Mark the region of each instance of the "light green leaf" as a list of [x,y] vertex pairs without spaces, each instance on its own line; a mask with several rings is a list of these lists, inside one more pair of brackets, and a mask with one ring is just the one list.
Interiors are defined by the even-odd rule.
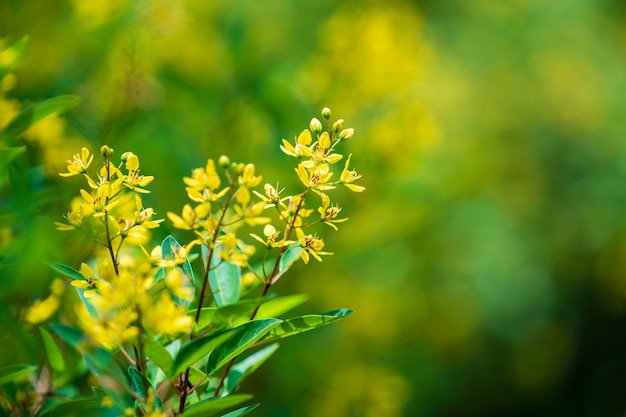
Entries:
[[69,266],[58,263],[52,262],[43,262],[47,265],[54,270],[62,275],[70,278],[73,280],[86,280],[80,272],[73,268]]
[[37,371],[37,367],[33,365],[12,365],[0,369],[0,385],[4,385],[6,383],[10,381],[19,382],[25,380],[27,380],[29,375]]
[[268,346],[250,355],[233,366],[229,372],[225,386],[225,393],[229,393],[234,391],[238,384],[257,369],[278,349],[279,345],[277,343]]
[[267,301],[262,304],[257,313],[256,318],[262,318],[277,317],[295,308],[308,301],[309,297],[307,294],[296,294],[292,295],[274,298]]
[[239,417],[243,416],[259,406],[259,403],[248,406],[233,411],[226,414],[222,415],[222,417]]
[[80,102],[80,97],[72,95],[63,95],[46,100],[30,106],[23,110],[15,118],[14,117],[0,134],[0,141],[5,141],[15,138],[28,128],[44,118],[53,114],[62,114],[76,107]]
[[52,369],[58,373],[63,373],[66,369],[64,360],[60,350],[54,341],[52,337],[48,331],[44,327],[39,327],[44,346],[48,359],[49,364]]
[[232,336],[234,329],[231,329],[219,332],[215,332],[199,338],[191,340],[183,345],[176,356],[168,374],[169,379],[173,378],[177,375],[182,372],[189,366],[202,359],[208,355],[214,348],[227,340]]
[[215,371],[223,366],[232,359],[236,357],[261,338],[273,328],[283,322],[278,319],[262,319],[250,321],[239,326],[234,329],[235,333],[224,343],[213,350],[210,355],[207,364],[207,374],[211,374]]
[[[241,277],[241,267],[222,260],[216,253],[212,254],[209,276],[209,282],[216,305],[220,307],[236,303],[240,299]],[[209,251],[207,245],[202,245],[202,256],[205,266]]]
[[285,252],[280,260],[279,265],[279,271],[277,275],[272,279],[272,285],[281,278],[288,269],[300,259],[301,247],[299,246],[289,248],[286,252]]
[[[251,311],[259,304],[260,300],[258,299],[245,299],[232,304],[217,308],[215,307],[206,307],[201,309],[200,317],[197,324],[197,330],[201,330],[209,326],[219,327],[233,319],[246,313],[248,318]],[[189,315],[195,315],[197,309],[188,310]]]
[[142,338],[144,345],[144,350],[146,354],[155,365],[163,371],[166,375],[168,374],[173,362],[172,357],[165,347],[164,347],[159,343],[148,337],[142,336]]
[[[188,307],[195,293],[196,287],[194,282],[195,278],[189,259],[187,257],[181,266],[175,266],[180,269],[184,280],[183,287],[191,292],[192,296],[190,299],[182,299],[172,292],[171,292],[173,300],[179,305],[186,307]],[[161,245],[163,260],[173,260],[177,257],[176,254],[183,246],[172,236],[168,235],[163,241]],[[156,278],[162,279],[166,277],[166,268],[161,268],[161,271]]]
[[228,409],[251,399],[253,395],[247,394],[237,394],[232,396],[213,398],[209,398],[192,405],[185,410],[184,415],[186,417],[209,417],[217,415]]
[[312,330],[332,323],[352,313],[353,311],[349,309],[342,309],[340,310],[331,311],[320,315],[306,315],[289,319],[284,321],[274,328],[264,336],[261,342],[265,343],[270,342],[290,336]]

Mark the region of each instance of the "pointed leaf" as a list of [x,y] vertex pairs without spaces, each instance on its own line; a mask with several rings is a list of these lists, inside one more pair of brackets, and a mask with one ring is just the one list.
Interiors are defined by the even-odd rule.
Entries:
[[268,346],[252,354],[233,366],[230,371],[227,378],[225,388],[227,393],[233,392],[239,383],[262,365],[278,349],[279,345],[277,343]]
[[0,376],[0,385],[4,385],[6,383],[11,381],[18,382],[23,380],[27,380],[29,375],[37,371],[37,367],[33,365],[12,365],[0,369],[0,374],[3,376]]
[[[213,253],[211,260],[211,269],[209,272],[209,282],[216,305],[220,307],[236,303],[240,299],[241,277],[241,267],[222,260],[216,253]],[[205,266],[208,255],[208,247],[202,244],[202,253]]]
[[262,343],[270,342],[290,336],[312,330],[332,323],[352,313],[354,311],[347,309],[331,311],[320,315],[306,315],[289,319],[284,321],[279,325],[275,327],[263,337],[261,341]]
[[[210,326],[219,327],[227,323],[236,317],[248,313],[245,317],[249,317],[249,313],[259,304],[259,299],[245,299],[232,304],[217,308],[215,307],[206,307],[201,309],[200,317],[196,327],[198,331]],[[188,315],[195,315],[197,309],[188,310]]]
[[239,417],[243,416],[259,406],[259,403],[248,406],[247,406],[233,411],[226,414],[222,415],[222,417]]
[[295,308],[308,301],[309,297],[307,294],[296,294],[292,295],[274,298],[267,301],[262,304],[257,313],[256,318],[262,318],[277,317]]
[[45,328],[39,327],[45,350],[48,358],[48,362],[51,368],[58,373],[63,373],[65,370],[65,362],[62,355],[60,350],[50,334]]
[[168,374],[173,362],[172,357],[168,350],[159,343],[148,337],[142,336],[142,338],[144,345],[144,350],[149,359],[159,368],[167,375]]
[[98,404],[94,398],[88,397],[90,398],[81,398],[68,400],[64,400],[47,409],[38,416],[45,417],[59,416],[68,417],[75,416],[79,417],[84,415],[88,415],[90,411],[100,408]]
[[26,146],[21,146],[19,147],[14,147],[10,148],[0,149],[0,171],[5,171],[13,159],[26,150]]
[[43,262],[47,265],[54,270],[62,275],[70,278],[73,280],[86,280],[81,273],[73,268],[59,263],[51,262]]
[[223,344],[215,348],[209,357],[207,364],[207,373],[211,374],[216,370],[220,368],[232,359],[236,357],[261,338],[273,328],[283,322],[278,319],[262,319],[248,322],[241,325],[234,329],[235,333]]
[[215,332],[199,338],[191,340],[182,346],[175,358],[169,373],[168,376],[170,379],[182,372],[189,366],[202,359],[210,353],[214,348],[227,340],[232,336],[234,329],[230,329],[219,332]]
[[80,102],[80,97],[72,95],[63,95],[46,100],[30,106],[23,110],[14,118],[10,122],[0,134],[0,141],[9,140],[15,138],[28,128],[49,115],[56,114],[61,114],[76,107]]
[[231,396],[214,398],[212,397],[194,404],[186,409],[184,413],[184,417],[209,417],[217,415],[228,409],[251,399],[253,395],[245,394],[237,394]]
[[[145,391],[147,387],[148,392],[155,392],[154,388],[143,374],[136,368],[132,366],[129,366],[128,371],[131,382],[131,388],[136,397],[141,399],[145,401]],[[152,403],[153,408],[161,410],[163,409],[163,405],[161,399],[156,395],[154,395],[153,404]]]

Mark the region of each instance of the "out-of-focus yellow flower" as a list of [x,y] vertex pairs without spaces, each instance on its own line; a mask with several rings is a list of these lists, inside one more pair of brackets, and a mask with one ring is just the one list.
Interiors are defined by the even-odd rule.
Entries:
[[252,188],[258,185],[262,181],[262,176],[255,176],[255,165],[250,163],[245,165],[242,175],[239,176],[239,185],[248,187]]
[[177,268],[169,268],[166,275],[166,282],[169,289],[175,296],[182,300],[188,301],[192,301],[194,293],[192,288],[186,285],[188,281],[183,276],[181,269]]
[[60,305],[60,299],[57,295],[53,293],[46,298],[42,300],[36,300],[30,308],[26,311],[25,319],[29,322],[35,324],[40,323],[49,319],[58,309]]
[[358,179],[363,175],[358,174],[355,170],[349,170],[349,166],[350,160],[352,155],[349,155],[348,159],[347,159],[343,170],[341,174],[340,180],[342,184],[352,191],[357,192],[361,192],[365,190],[365,187],[354,184],[351,183]]
[[81,152],[74,155],[71,160],[67,160],[68,165],[67,170],[68,168],[68,173],[60,173],[59,175],[64,177],[68,177],[86,173],[88,168],[93,161],[93,157],[87,148],[83,147],[81,150]]
[[81,263],[81,274],[84,278],[84,280],[72,280],[71,285],[75,287],[83,290],[83,296],[86,298],[91,298],[96,295],[97,281],[98,281],[93,271],[86,263]]
[[193,317],[186,315],[186,309],[181,306],[177,306],[173,301],[168,293],[164,291],[156,302],[151,298],[142,307],[144,325],[151,331],[157,334],[171,336],[183,333],[188,333],[191,329],[193,322]]

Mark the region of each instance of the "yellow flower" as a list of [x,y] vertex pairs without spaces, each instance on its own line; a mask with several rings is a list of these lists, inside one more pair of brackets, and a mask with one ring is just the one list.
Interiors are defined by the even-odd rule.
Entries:
[[310,157],[313,155],[313,151],[308,147],[312,141],[312,137],[310,132],[307,128],[301,132],[301,133],[296,140],[295,146],[290,143],[284,139],[282,141],[282,145],[280,145],[280,149],[287,155],[300,158],[301,157]]
[[358,174],[353,170],[348,170],[351,157],[351,154],[346,161],[344,168],[341,174],[340,180],[342,184],[352,191],[357,192],[361,192],[365,190],[365,187],[354,184],[351,183],[358,179],[363,175]]
[[164,291],[156,302],[151,298],[146,301],[145,305],[142,305],[143,313],[143,321],[145,326],[151,331],[157,334],[169,336],[173,336],[182,333],[188,333],[191,329],[193,322],[193,318],[187,315],[184,307],[176,305],[168,293]]
[[341,210],[341,208],[335,205],[330,206],[330,198],[326,194],[320,193],[322,200],[322,206],[317,209],[320,214],[323,222],[337,231],[338,227],[334,223],[340,223],[344,222],[348,220],[348,218],[336,219],[337,216]]
[[68,177],[86,173],[89,166],[93,160],[93,155],[90,155],[88,148],[82,147],[81,152],[74,155],[71,160],[67,160],[68,165],[67,170],[68,168],[68,173],[60,173],[59,175],[64,177]]
[[131,189],[136,192],[143,193],[149,193],[150,191],[140,187],[145,187],[151,183],[154,179],[154,176],[146,176],[140,175],[139,160],[137,156],[131,153],[130,155],[126,155],[126,163],[125,165],[129,175],[124,176],[124,180],[123,184],[127,187]]
[[296,228],[296,234],[300,245],[302,249],[300,255],[305,264],[309,262],[309,255],[313,257],[318,261],[322,261],[320,255],[333,255],[329,252],[325,252],[321,251],[324,246],[324,241],[312,235],[305,235],[301,228]]
[[330,153],[332,150],[332,145],[329,133],[324,131],[320,136],[317,146],[310,159],[302,162],[303,166],[308,169],[314,169],[318,164],[323,163],[333,164],[339,162],[343,157],[343,155],[335,153]]
[[60,305],[60,299],[56,294],[51,294],[43,300],[36,300],[33,304],[28,310],[25,317],[28,322],[35,324],[40,323],[47,320],[56,312]]
[[75,287],[83,290],[83,296],[86,298],[90,298],[96,296],[97,280],[93,271],[86,263],[81,263],[81,274],[84,278],[84,280],[75,279],[71,281],[71,285]]
[[250,164],[245,165],[242,175],[239,176],[239,184],[247,187],[252,188],[258,185],[262,181],[262,176],[255,176],[255,168],[254,164],[248,163]]
[[281,247],[286,246],[294,242],[291,241],[287,241],[283,239],[279,240],[280,234],[273,225],[267,224],[264,228],[263,233],[266,238],[266,240],[255,234],[251,233],[250,236],[261,243],[269,247]]
[[303,164],[299,164],[295,171],[303,184],[308,188],[321,191],[333,189],[335,188],[332,184],[327,184],[333,174],[330,170],[328,164],[323,163],[318,165],[310,172],[305,168]]

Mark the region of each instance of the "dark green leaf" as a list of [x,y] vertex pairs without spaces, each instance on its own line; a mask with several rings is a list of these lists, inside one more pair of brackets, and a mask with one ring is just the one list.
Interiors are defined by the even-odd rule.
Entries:
[[280,260],[279,267],[279,271],[277,275],[272,279],[272,284],[279,280],[289,268],[296,262],[300,259],[301,247],[297,246],[288,249],[283,255]]
[[33,365],[12,365],[0,369],[0,385],[2,385],[10,381],[19,382],[28,379],[29,375],[37,371],[37,367]]
[[73,280],[85,280],[85,277],[78,271],[71,267],[59,263],[51,262],[43,262],[47,265],[54,270],[62,275],[70,278]]
[[262,338],[261,343],[271,342],[286,337],[305,332],[330,324],[352,313],[354,311],[347,309],[331,311],[320,315],[306,315],[289,319],[284,321],[279,325],[275,327]]
[[168,374],[173,362],[172,357],[165,347],[148,337],[142,336],[143,341],[144,345],[144,350],[146,354],[151,361],[167,375]]
[[[211,260],[211,269],[209,273],[209,282],[216,305],[220,307],[236,303],[240,299],[241,277],[241,268],[237,266],[222,260],[216,253],[213,253]],[[205,266],[208,255],[208,249],[206,245],[202,245],[202,256]]]
[[259,406],[259,402],[255,404],[238,409],[223,415],[221,416],[224,417],[240,417],[245,415],[246,414]]
[[220,368],[232,359],[236,357],[261,338],[273,328],[283,322],[278,319],[262,319],[248,322],[241,325],[234,329],[235,333],[223,344],[215,348],[209,357],[207,364],[207,373],[211,374],[216,370]]
[[14,118],[11,121],[0,134],[0,141],[10,140],[18,136],[25,130],[47,116],[54,114],[61,114],[76,107],[80,102],[80,97],[72,95],[63,95],[46,100],[30,106],[23,110]]
[[[197,330],[201,330],[209,326],[219,327],[233,319],[246,313],[248,313],[247,318],[249,314],[262,300],[256,299],[245,299],[233,304],[218,308],[214,307],[208,307],[202,308],[199,320],[197,326]],[[188,312],[189,315],[195,315],[196,309],[193,309]]]
[[185,410],[184,415],[186,417],[209,417],[217,415],[228,409],[251,399],[253,395],[245,394],[238,394],[230,396],[218,398],[209,398],[192,405]]
[[52,369],[58,373],[63,373],[65,370],[65,362],[62,355],[60,350],[54,341],[52,337],[48,331],[44,327],[39,327],[44,346],[48,359],[49,364]]
[[84,415],[89,410],[100,408],[97,402],[94,398],[78,398],[80,399],[64,400],[55,404],[44,411],[38,416],[45,417],[68,417],[75,416],[79,417]]
[[5,171],[13,159],[18,155],[25,152],[26,148],[24,145],[19,147],[14,147],[10,148],[0,149],[0,170]]
[[[128,372],[131,382],[131,388],[136,397],[141,399],[145,401],[145,393],[147,389],[149,393],[155,391],[153,387],[147,379],[137,368],[131,366],[128,368]],[[163,405],[160,398],[155,395],[152,406],[157,409],[161,410],[163,409]]]
[[219,332],[215,332],[199,338],[191,340],[182,346],[180,350],[174,359],[172,366],[168,375],[170,379],[182,372],[189,366],[202,359],[208,355],[214,348],[227,340],[232,336],[234,329],[230,329],[228,330]]
[[278,349],[279,345],[277,344],[272,344],[252,354],[233,366],[229,372],[226,382],[225,389],[226,389],[225,393],[233,392],[239,383],[257,369]]

